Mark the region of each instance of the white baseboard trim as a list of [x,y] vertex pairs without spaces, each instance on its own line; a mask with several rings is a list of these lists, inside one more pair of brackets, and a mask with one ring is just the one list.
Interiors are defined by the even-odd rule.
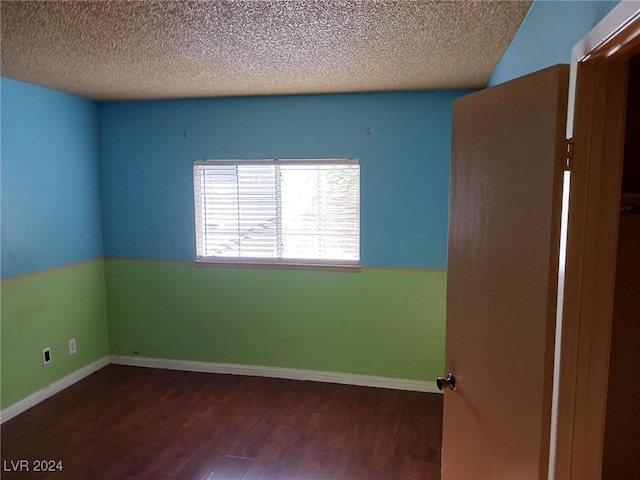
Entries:
[[84,378],[110,364],[185,371],[264,377],[311,381],[371,387],[432,393],[442,393],[437,388],[435,382],[362,375],[354,374],[285,368],[179,360],[129,356],[112,355],[106,356],[71,373],[66,376],[0,411],[0,424],[11,419]]
[[227,374],[302,380],[371,387],[432,393],[443,393],[438,390],[435,382],[341,373],[248,365],[217,363],[129,356],[111,355],[110,363],[119,365],[210,373]]
[[5,408],[0,411],[0,423],[4,423],[14,417],[79,381],[98,370],[106,366],[110,363],[110,357],[106,356],[71,373],[23,399]]

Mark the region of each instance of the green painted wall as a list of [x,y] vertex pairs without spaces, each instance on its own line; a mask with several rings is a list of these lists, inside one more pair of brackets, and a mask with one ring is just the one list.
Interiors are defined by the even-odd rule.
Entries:
[[188,262],[132,260],[106,260],[110,353],[187,360],[283,367],[422,380],[431,380],[443,372],[446,284],[446,272],[436,270],[364,269],[361,273],[244,269],[199,268]]
[[[1,341],[1,407],[5,408],[67,375],[108,354],[104,261],[97,260],[84,263],[12,278],[2,282],[1,289],[2,300]],[[52,348],[52,363],[44,365],[42,359],[42,349],[48,346]],[[71,337],[77,340],[77,353],[73,355],[68,354],[68,341]]]

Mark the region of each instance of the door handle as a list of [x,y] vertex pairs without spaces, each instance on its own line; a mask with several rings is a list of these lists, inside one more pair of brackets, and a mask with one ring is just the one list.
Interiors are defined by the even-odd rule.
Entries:
[[454,391],[457,389],[457,385],[455,376],[450,372],[445,379],[445,377],[438,377],[436,381],[437,387],[441,392],[447,385],[450,390]]

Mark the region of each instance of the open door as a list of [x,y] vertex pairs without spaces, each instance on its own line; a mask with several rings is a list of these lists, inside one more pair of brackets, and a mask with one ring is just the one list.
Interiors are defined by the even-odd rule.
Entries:
[[555,323],[563,173],[567,149],[565,129],[569,75],[569,66],[559,65],[461,98],[454,101],[453,118],[447,299],[446,370],[455,376],[457,390],[446,389],[447,380],[439,381],[445,385],[442,466],[442,480],[487,479],[530,479],[547,478],[551,411]]

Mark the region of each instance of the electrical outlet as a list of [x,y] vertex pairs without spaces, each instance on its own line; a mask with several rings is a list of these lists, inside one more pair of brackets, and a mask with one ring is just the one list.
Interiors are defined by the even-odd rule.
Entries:
[[51,352],[51,348],[49,347],[47,347],[43,349],[43,361],[45,365],[51,363],[52,359]]
[[69,354],[75,354],[76,352],[76,340],[77,339],[73,338],[68,341],[69,350]]

